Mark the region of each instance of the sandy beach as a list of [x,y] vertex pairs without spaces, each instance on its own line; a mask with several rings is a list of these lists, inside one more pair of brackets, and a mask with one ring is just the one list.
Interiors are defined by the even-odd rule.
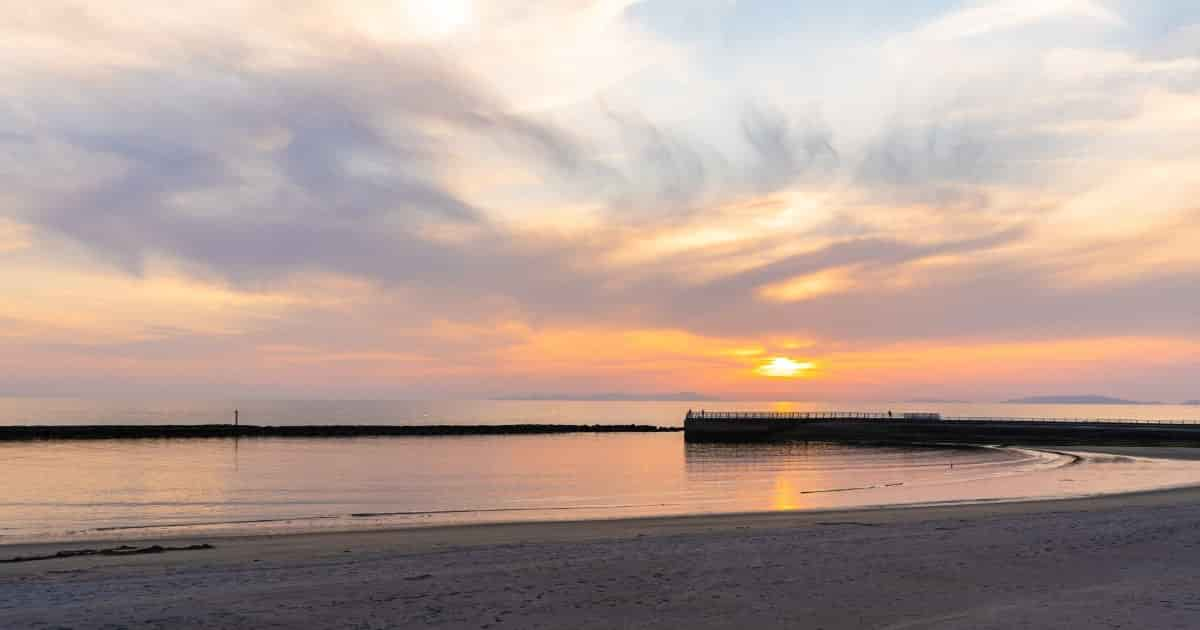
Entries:
[[[0,628],[325,628],[721,628],[737,626],[761,628],[1194,628],[1200,610],[1200,489],[1190,488],[1090,498],[1030,502],[574,522],[494,524],[385,531],[235,538],[126,541],[128,545],[212,543],[213,549],[113,557],[94,556],[0,564]],[[40,555],[90,546],[76,543],[0,546],[0,558]]]

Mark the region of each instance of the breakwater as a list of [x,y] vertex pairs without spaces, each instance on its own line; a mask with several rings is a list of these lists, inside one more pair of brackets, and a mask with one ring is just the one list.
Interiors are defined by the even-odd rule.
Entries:
[[648,433],[681,431],[681,428],[631,424],[623,425],[518,424],[498,425],[337,425],[269,426],[213,424],[209,425],[55,425],[0,426],[0,441],[45,440],[232,438],[285,437],[292,438],[325,438],[411,436],[532,435],[578,433]]
[[1200,421],[1127,421],[996,418],[944,418],[935,414],[902,414],[847,412],[690,412],[685,419],[685,439],[694,442],[731,442],[765,440],[790,440],[832,442],[855,444],[890,444],[903,445],[937,443],[1059,445],[1200,446]]

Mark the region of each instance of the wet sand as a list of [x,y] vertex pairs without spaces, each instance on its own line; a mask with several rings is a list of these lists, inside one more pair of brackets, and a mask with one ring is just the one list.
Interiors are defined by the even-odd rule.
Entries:
[[[385,531],[216,539],[190,538],[158,543],[173,547],[212,542],[214,549],[125,556],[87,556],[0,565],[0,628],[70,627],[225,628],[563,628],[1012,628],[1191,628],[1200,615],[1200,488],[1068,500],[835,511],[463,526]],[[0,546],[0,558],[44,555],[87,544]],[[1154,451],[1126,449],[1124,454],[1155,455]]]

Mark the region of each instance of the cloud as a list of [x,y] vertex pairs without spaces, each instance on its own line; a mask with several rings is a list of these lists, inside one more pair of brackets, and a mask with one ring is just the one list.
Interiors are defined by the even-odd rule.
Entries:
[[1046,58],[1047,74],[1054,79],[1064,81],[1091,80],[1142,75],[1193,75],[1200,74],[1200,59],[1188,56],[1164,59],[1141,59],[1126,51],[1114,51],[1064,48],[1051,51]]
[[990,0],[952,12],[922,27],[918,32],[918,37],[936,40],[949,40],[976,37],[1052,19],[1083,18],[1108,26],[1121,24],[1122,20],[1117,14],[1100,4],[1091,0]]
[[[1197,278],[1187,224],[1197,189],[1186,177],[1194,168],[1196,51],[1125,46],[1078,40],[1080,24],[1137,28],[1137,15],[1088,2],[974,4],[916,27],[901,19],[886,34],[856,32],[853,50],[812,56],[781,24],[757,50],[666,39],[638,18],[662,7],[624,2],[477,3],[471,21],[433,27],[382,3],[311,3],[283,14],[274,3],[230,3],[199,9],[131,2],[102,7],[52,3],[3,15],[0,47],[15,53],[0,88],[1,253],[14,269],[53,269],[48,285],[71,286],[78,271],[121,278],[91,323],[47,314],[87,312],[86,300],[40,295],[22,323],[52,322],[22,334],[23,350],[200,365],[220,355],[262,348],[261,369],[279,364],[299,380],[316,364],[389,364],[410,379],[504,371],[521,348],[542,350],[581,379],[590,368],[616,380],[617,360],[583,357],[579,335],[619,339],[622,331],[651,330],[674,341],[653,348],[664,353],[700,343],[788,354],[771,339],[802,339],[816,353],[859,351],[877,344],[950,343],[1127,334],[1194,336]],[[673,368],[744,369],[707,354],[680,358]],[[174,293],[181,285],[197,295],[225,295],[197,315]],[[1014,31],[1036,24],[1057,36],[1028,39]],[[669,366],[638,373],[668,388]],[[728,56],[726,64],[704,62],[714,49]],[[541,334],[567,345],[552,354]],[[229,24],[261,24],[244,33]]]
[[41,121],[54,141],[69,145],[85,163],[115,163],[111,177],[76,188],[29,191],[30,221],[83,242],[135,270],[150,253],[177,256],[234,272],[314,266],[361,273],[370,251],[399,251],[397,263],[437,255],[435,246],[414,235],[425,223],[487,224],[480,211],[440,183],[439,169],[449,168],[454,156],[443,149],[438,129],[487,137],[512,150],[548,160],[569,162],[573,153],[552,129],[512,116],[431,55],[418,50],[404,55],[295,72],[250,72],[232,66],[166,73],[129,73],[108,82],[108,106],[77,108],[60,102],[48,103]]
[[774,192],[796,182],[799,177],[816,178],[830,178],[840,164],[838,151],[834,147],[833,131],[818,123],[798,125],[780,112],[753,108],[742,119],[742,132],[747,142],[754,150],[757,160],[753,166],[753,177],[758,180],[761,192]]

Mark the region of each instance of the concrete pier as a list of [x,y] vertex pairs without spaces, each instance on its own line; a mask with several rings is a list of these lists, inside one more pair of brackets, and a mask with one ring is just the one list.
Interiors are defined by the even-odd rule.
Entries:
[[919,444],[942,443],[974,444],[1200,446],[1200,421],[1095,420],[1031,418],[942,417],[931,413],[795,412],[688,412],[684,421],[685,439],[692,442],[780,440],[816,441],[867,444]]

